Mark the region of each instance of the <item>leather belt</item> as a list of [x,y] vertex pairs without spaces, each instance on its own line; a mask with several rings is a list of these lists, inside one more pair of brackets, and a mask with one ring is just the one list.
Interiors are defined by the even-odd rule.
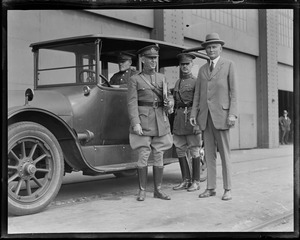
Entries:
[[163,107],[163,103],[162,102],[158,102],[156,101],[152,102],[138,101],[138,106],[147,106],[155,108],[162,107]]
[[186,108],[192,107],[193,103],[192,102],[187,104],[180,103],[176,104],[176,108],[179,109],[179,108],[183,108],[188,107]]

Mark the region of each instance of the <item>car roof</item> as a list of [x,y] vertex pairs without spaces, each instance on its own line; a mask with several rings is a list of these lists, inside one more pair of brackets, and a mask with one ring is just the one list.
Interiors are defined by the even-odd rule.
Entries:
[[[98,39],[102,40],[102,51],[108,53],[115,53],[119,51],[128,51],[137,54],[138,50],[146,46],[156,44],[159,46],[159,56],[161,64],[166,66],[169,65],[175,65],[178,61],[176,56],[183,51],[189,50],[187,47],[163,41],[150,39],[141,38],[125,37],[121,36],[113,35],[91,34],[93,35],[88,35],[72,37],[39,42],[33,43],[30,46],[33,50],[41,48],[50,48],[54,46],[61,45],[88,42],[94,41]],[[206,54],[195,51],[194,53],[198,58],[208,59]]]

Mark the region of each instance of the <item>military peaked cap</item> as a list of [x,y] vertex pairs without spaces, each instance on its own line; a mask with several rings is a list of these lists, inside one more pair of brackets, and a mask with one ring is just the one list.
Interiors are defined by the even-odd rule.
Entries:
[[135,55],[131,53],[127,52],[119,52],[118,57],[118,61],[120,62],[130,60],[135,57]]
[[193,58],[194,60],[196,56],[194,54],[190,53],[181,53],[177,55],[178,60],[179,58],[179,63],[189,63],[193,61]]
[[159,47],[156,45],[149,45],[151,46],[147,46],[139,50],[138,53],[143,56],[147,56],[151,57],[151,56],[155,57],[153,56],[158,56]]

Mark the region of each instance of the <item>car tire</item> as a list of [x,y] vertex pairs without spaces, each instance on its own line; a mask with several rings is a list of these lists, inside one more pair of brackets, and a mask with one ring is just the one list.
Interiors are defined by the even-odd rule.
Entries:
[[127,170],[113,173],[117,178],[130,177],[136,176],[137,174],[137,170],[135,169],[129,169],[131,170]]
[[64,170],[64,162],[62,150],[56,138],[48,129],[41,125],[33,122],[20,122],[12,124],[8,128],[8,187],[8,213],[14,215],[26,215],[39,212],[48,206],[56,196],[61,186]]

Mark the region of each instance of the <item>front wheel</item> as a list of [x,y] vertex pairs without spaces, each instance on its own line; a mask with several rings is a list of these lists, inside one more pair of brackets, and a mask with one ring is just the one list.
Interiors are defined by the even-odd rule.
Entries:
[[61,186],[63,176],[64,168],[63,154],[60,146],[54,135],[46,128],[39,124],[31,122],[21,122],[10,125],[8,128],[8,214],[19,215],[24,215],[36,213],[47,207],[56,196]]

